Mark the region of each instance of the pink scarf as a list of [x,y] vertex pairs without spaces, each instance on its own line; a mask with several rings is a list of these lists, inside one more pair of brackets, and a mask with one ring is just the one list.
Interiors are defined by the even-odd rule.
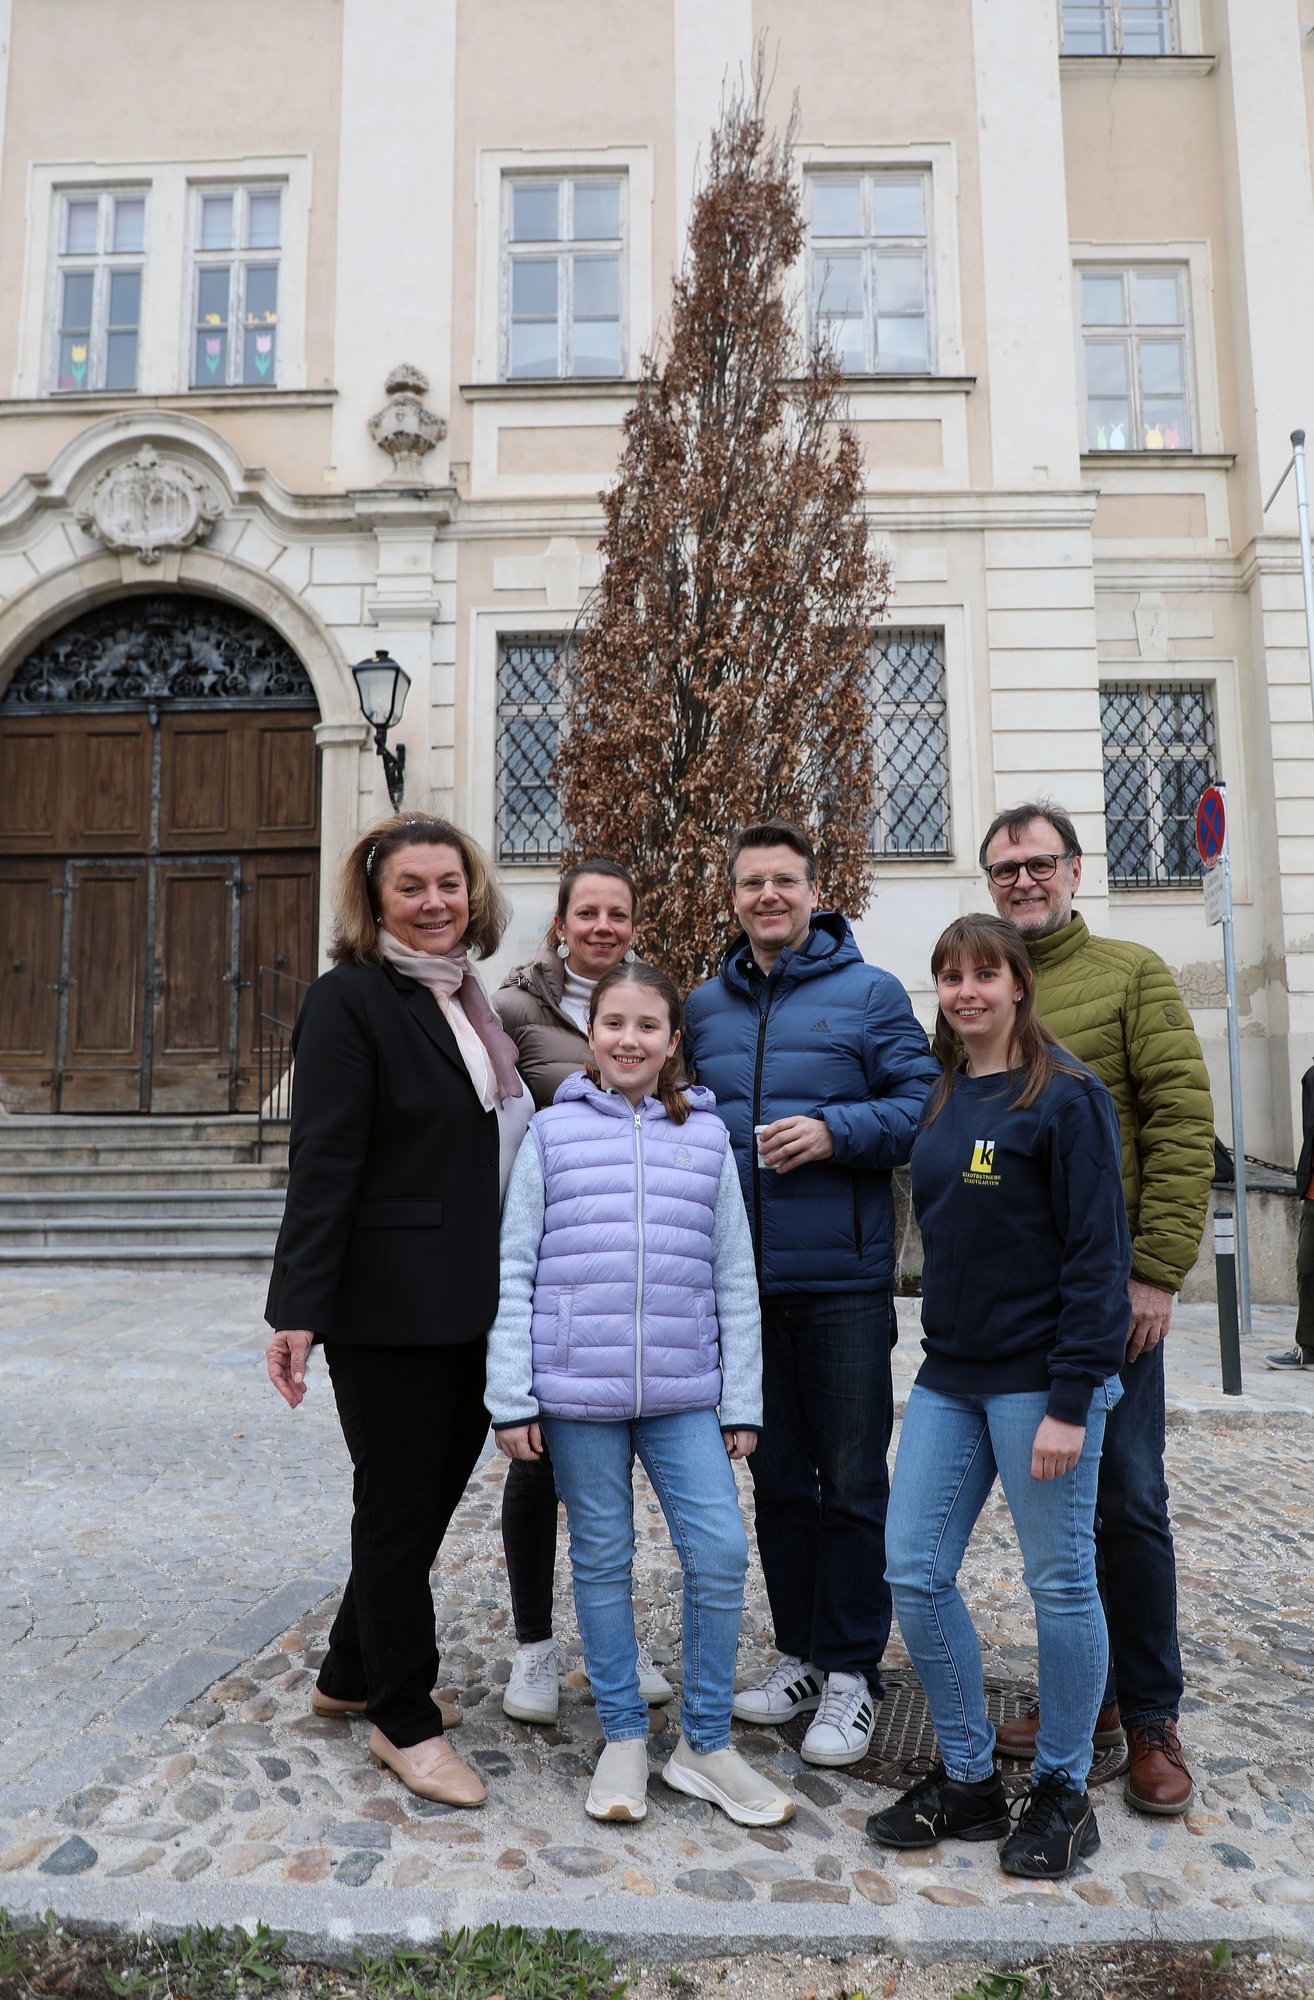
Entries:
[[[465,944],[443,955],[412,950],[381,926],[378,943],[385,958],[404,975],[427,987],[446,1016],[476,1090],[488,1110],[522,1095],[525,1087],[516,1070],[517,1046],[502,1027],[473,966],[469,964]],[[480,1047],[471,1047],[471,1030]]]

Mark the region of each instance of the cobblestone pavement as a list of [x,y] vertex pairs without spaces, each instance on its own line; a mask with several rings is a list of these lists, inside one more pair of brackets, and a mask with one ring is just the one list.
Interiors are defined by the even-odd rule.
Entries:
[[[488,1808],[472,1815],[419,1803],[367,1761],[364,1726],[312,1718],[308,1692],[346,1560],[349,1473],[323,1369],[294,1417],[263,1380],[260,1282],[237,1276],[72,1272],[4,1273],[0,1307],[0,1907],[119,1921],[268,1921],[322,1947],[493,1918],[579,1924],[630,1952],[895,1938],[914,1950],[1149,1935],[1314,1938],[1314,1381],[1264,1372],[1262,1354],[1291,1342],[1293,1313],[1257,1309],[1242,1399],[1222,1397],[1212,1309],[1181,1308],[1170,1340],[1170,1454],[1189,1690],[1182,1727],[1198,1782],[1196,1808],[1181,1822],[1135,1816],[1113,1783],[1098,1794],[1103,1849],[1069,1884],[1019,1888],[980,1847],[900,1860],[864,1843],[864,1817],[890,1795],[843,1772],[810,1770],[778,1735],[743,1733],[740,1746],[796,1797],[797,1815],[785,1830],[747,1833],[660,1783],[678,1722],[654,1711],[649,1818],[639,1827],[596,1826],[582,1808],[599,1736],[569,1607],[559,1624],[570,1667],[558,1725],[541,1731],[507,1721],[499,1703],[513,1648],[497,1519],[503,1464],[487,1461],[473,1480],[434,1580],[446,1680],[466,1711],[458,1746],[488,1781]],[[1006,1511],[996,1497],[973,1542],[966,1585],[992,1674],[1033,1674],[1032,1625]],[[655,1500],[640,1476],[636,1596],[644,1636],[679,1677],[679,1577]],[[754,1571],[739,1660],[747,1678],[770,1657],[765,1599]],[[896,1377],[905,1390],[916,1365],[915,1306],[904,1301]],[[563,1532],[557,1589],[569,1606]]]

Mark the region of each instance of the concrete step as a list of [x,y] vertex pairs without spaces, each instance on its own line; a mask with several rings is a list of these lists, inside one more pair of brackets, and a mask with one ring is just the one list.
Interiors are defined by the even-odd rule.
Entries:
[[[201,1118],[177,1116],[111,1117],[14,1116],[0,1119],[0,1174],[34,1168],[118,1167],[153,1170],[162,1183],[179,1167],[256,1166],[257,1122],[252,1114]],[[263,1165],[286,1163],[287,1124],[282,1122],[265,1125]]]
[[12,1167],[0,1152],[0,1204],[11,1192],[80,1192],[92,1197],[109,1191],[157,1192],[166,1178],[170,1192],[242,1192],[285,1188],[287,1179],[286,1148],[280,1164],[277,1149],[259,1166],[244,1162],[160,1165],[146,1159],[137,1164],[44,1164]]
[[0,1246],[0,1268],[38,1267],[67,1268],[92,1266],[116,1269],[147,1268],[154,1270],[181,1270],[207,1267],[228,1272],[267,1275],[272,1259],[273,1243],[237,1248],[221,1244],[195,1243],[187,1249],[172,1246],[107,1244],[71,1244],[63,1241],[54,1246]]
[[125,1225],[158,1226],[197,1217],[208,1227],[249,1219],[276,1227],[283,1213],[285,1196],[282,1188],[256,1188],[234,1191],[161,1189],[157,1187],[144,1190],[103,1189],[97,1192],[83,1190],[0,1191],[0,1227],[46,1217],[52,1222],[72,1223],[91,1218],[106,1218]]

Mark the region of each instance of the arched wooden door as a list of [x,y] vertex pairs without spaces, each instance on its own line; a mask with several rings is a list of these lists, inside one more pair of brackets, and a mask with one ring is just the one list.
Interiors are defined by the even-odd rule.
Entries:
[[100,608],[46,638],[18,668],[0,705],[0,1099],[10,1111],[221,1112],[256,1108],[255,968],[277,963],[306,980],[315,972],[319,865],[319,779],[313,690],[299,661],[277,634],[244,612],[202,598],[165,595],[127,598]]

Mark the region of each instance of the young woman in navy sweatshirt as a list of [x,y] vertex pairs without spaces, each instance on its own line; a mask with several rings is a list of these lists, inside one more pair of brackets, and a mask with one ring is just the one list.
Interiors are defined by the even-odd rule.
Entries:
[[[1121,1186],[1119,1128],[1111,1096],[1095,1076],[1060,1047],[1034,1013],[1031,967],[1019,932],[996,917],[970,916],[949,925],[931,956],[939,1004],[933,1045],[942,1073],[928,1100],[910,1162],[914,1203],[923,1239],[923,1364],[909,1400],[893,1480],[887,1531],[887,1572],[903,1637],[928,1697],[943,1761],[895,1804],[867,1821],[869,1838],[886,1847],[923,1847],[949,1836],[981,1841],[1007,1835],[1000,1860],[1006,1872],[1040,1878],[1066,1874],[1100,1842],[1085,1784],[1107,1665],[1107,1634],[1096,1586],[1093,1522],[1104,1423],[1117,1398],[1129,1316],[1130,1241]],[[993,1761],[994,1732],[985,1712],[979,1642],[957,1587],[959,1564],[997,1474],[1014,1519],[1036,1615],[1042,1718],[1031,1790],[1014,1830]]]

